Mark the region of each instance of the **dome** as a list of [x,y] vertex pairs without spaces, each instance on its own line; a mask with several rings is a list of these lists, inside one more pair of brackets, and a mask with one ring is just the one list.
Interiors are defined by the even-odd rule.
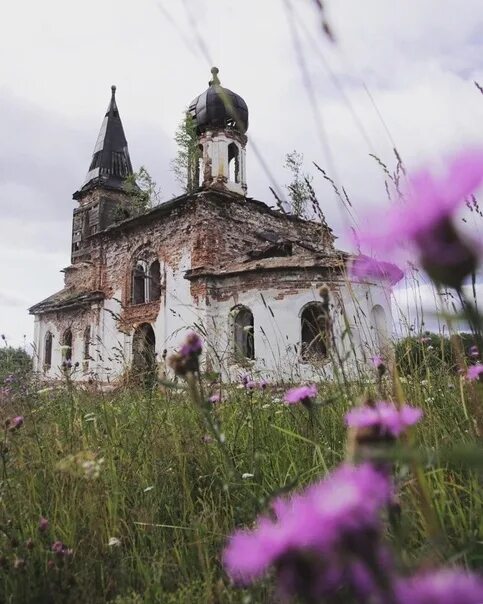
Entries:
[[245,135],[248,128],[248,107],[242,97],[231,91],[221,86],[218,76],[219,69],[214,66],[211,70],[213,77],[209,84],[209,88],[197,97],[190,103],[188,111],[193,118],[195,122],[198,134],[212,128],[233,129]]

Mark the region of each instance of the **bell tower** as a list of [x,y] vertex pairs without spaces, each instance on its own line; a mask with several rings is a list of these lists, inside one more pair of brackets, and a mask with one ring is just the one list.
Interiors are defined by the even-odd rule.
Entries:
[[78,202],[79,206],[74,210],[73,217],[72,242],[71,258],[73,263],[88,259],[90,252],[90,236],[106,228],[125,213],[126,218],[129,214],[129,199],[124,186],[125,179],[133,173],[128,147],[115,96],[117,86],[112,86],[110,101],[101,126],[85,180],[81,188],[73,194],[73,198]]
[[222,87],[218,76],[219,70],[214,66],[211,70],[212,77],[208,89],[191,102],[188,110],[195,124],[198,137],[200,154],[199,181],[201,188],[213,188],[230,191],[245,196],[247,191],[246,168],[246,152],[248,121],[248,108],[243,98],[230,90]]

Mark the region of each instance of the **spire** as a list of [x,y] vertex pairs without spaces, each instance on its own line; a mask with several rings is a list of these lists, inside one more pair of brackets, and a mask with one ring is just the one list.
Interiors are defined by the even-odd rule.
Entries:
[[219,69],[216,67],[212,67],[211,72],[212,76],[213,76],[212,80],[209,81],[209,85],[210,87],[214,85],[221,85],[221,83],[218,77]]
[[109,188],[122,189],[124,179],[133,172],[127,144],[115,97],[116,86],[112,85],[111,90],[111,97],[97,140],[94,150],[91,163],[84,183],[80,192],[88,190],[98,183]]

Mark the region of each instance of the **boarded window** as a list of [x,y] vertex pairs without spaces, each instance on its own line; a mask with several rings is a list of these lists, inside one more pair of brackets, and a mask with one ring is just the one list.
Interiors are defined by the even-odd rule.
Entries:
[[314,302],[305,307],[301,315],[301,355],[304,360],[319,359],[326,357],[328,352],[330,337],[330,319],[326,307],[321,303]]
[[68,328],[64,333],[62,342],[63,350],[63,360],[67,361],[71,361],[73,355],[72,342],[73,338],[72,337],[72,331]]
[[235,309],[234,322],[234,346],[235,356],[252,360],[255,358],[254,334],[254,319],[253,314],[247,307],[240,307]]
[[48,331],[45,337],[44,348],[44,369],[46,370],[50,369],[52,362],[52,351],[53,337],[52,332]]
[[152,301],[159,300],[161,295],[160,265],[159,261],[155,260],[151,265],[149,269],[149,300]]

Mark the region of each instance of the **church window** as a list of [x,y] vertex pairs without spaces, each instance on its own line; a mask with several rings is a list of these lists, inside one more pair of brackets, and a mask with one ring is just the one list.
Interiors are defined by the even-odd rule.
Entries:
[[160,263],[157,259],[150,265],[149,272],[149,301],[155,301],[160,299],[161,293]]
[[146,273],[146,263],[143,261],[137,261],[134,268],[132,276],[132,304],[142,304],[148,301],[148,281]]
[[50,369],[52,362],[52,351],[53,337],[52,332],[48,331],[45,337],[44,346],[44,369],[46,370]]
[[71,361],[73,354],[72,343],[73,339],[71,330],[69,327],[64,333],[62,341],[63,351],[63,361]]
[[229,176],[229,180],[233,182],[240,183],[239,156],[239,151],[237,146],[235,143],[231,143],[228,147],[228,158]]
[[253,360],[255,357],[254,334],[254,320],[253,313],[247,307],[242,306],[235,308],[233,327],[234,347],[235,356],[239,358]]
[[303,360],[320,359],[327,356],[330,339],[330,319],[325,305],[316,301],[305,306],[301,314],[301,355]]

